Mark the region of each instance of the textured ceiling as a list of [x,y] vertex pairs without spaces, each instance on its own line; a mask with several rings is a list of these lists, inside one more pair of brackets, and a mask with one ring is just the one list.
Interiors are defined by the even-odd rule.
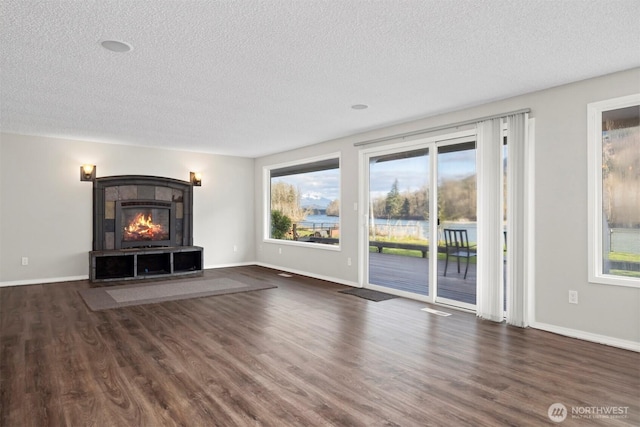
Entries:
[[[254,157],[282,151],[608,73],[640,66],[640,0],[564,1],[531,0],[455,1],[433,0],[358,1],[354,0],[136,1],[130,0],[64,1],[1,0],[0,5],[0,123],[2,132],[36,135]],[[130,53],[114,53],[101,48],[100,40],[122,40],[134,46]],[[353,104],[368,104],[367,110],[351,110]]]

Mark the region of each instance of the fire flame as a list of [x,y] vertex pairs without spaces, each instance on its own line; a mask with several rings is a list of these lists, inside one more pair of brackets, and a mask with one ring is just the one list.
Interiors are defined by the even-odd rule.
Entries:
[[158,236],[166,235],[166,231],[162,225],[153,223],[152,216],[139,213],[135,217],[130,223],[129,225],[124,228],[124,240],[161,240],[164,238]]

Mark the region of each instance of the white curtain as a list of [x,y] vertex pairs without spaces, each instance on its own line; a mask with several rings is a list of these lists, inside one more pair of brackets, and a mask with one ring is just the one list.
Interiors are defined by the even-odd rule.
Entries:
[[476,307],[478,317],[494,321],[500,322],[504,319],[503,266],[503,197],[502,136],[502,118],[477,122],[477,258]]
[[503,218],[504,198],[502,149],[503,145],[502,124],[506,119],[508,156],[507,161],[507,252],[506,265],[507,273],[506,300],[507,322],[512,325],[523,327],[528,326],[527,299],[527,220],[527,177],[529,173],[526,159],[528,114],[522,113],[500,118],[477,122],[477,181],[478,197],[477,206],[478,226],[477,297],[476,308],[478,317],[499,322],[504,321],[504,303],[505,299],[503,243]]
[[507,116],[507,144],[508,148],[507,193],[507,303],[507,323],[521,327],[527,327],[529,315],[527,311],[528,273],[527,269],[529,230],[527,226],[529,211],[527,207],[527,196],[528,178],[530,174],[526,157],[528,150],[528,113]]

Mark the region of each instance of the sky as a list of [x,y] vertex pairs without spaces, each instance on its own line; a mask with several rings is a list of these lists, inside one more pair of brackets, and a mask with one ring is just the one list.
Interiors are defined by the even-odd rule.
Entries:
[[339,198],[339,181],[340,183],[339,169],[328,170],[294,175],[290,175],[274,179],[273,182],[278,182],[282,181],[293,185],[298,188],[302,197],[309,197],[313,198],[315,196],[324,198],[330,200],[335,200]]
[[[428,156],[424,156],[374,163],[370,167],[370,193],[374,198],[386,195],[390,191],[395,179],[398,179],[399,192],[414,191],[428,184],[429,178],[429,161]],[[335,170],[323,171],[294,175],[274,179],[274,181],[284,181],[297,187],[303,197],[318,196],[330,200],[339,199],[339,171]],[[438,159],[439,179],[462,179],[475,173],[475,151],[459,151],[448,153],[440,154]]]

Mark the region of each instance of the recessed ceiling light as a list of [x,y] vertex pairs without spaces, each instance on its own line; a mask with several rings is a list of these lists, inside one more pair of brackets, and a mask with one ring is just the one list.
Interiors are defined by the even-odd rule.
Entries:
[[101,42],[101,45],[106,49],[111,51],[121,53],[128,52],[133,49],[132,48],[129,44],[123,42],[112,40],[106,40]]
[[368,105],[362,104],[356,104],[351,106],[351,108],[355,110],[363,110],[368,108]]

